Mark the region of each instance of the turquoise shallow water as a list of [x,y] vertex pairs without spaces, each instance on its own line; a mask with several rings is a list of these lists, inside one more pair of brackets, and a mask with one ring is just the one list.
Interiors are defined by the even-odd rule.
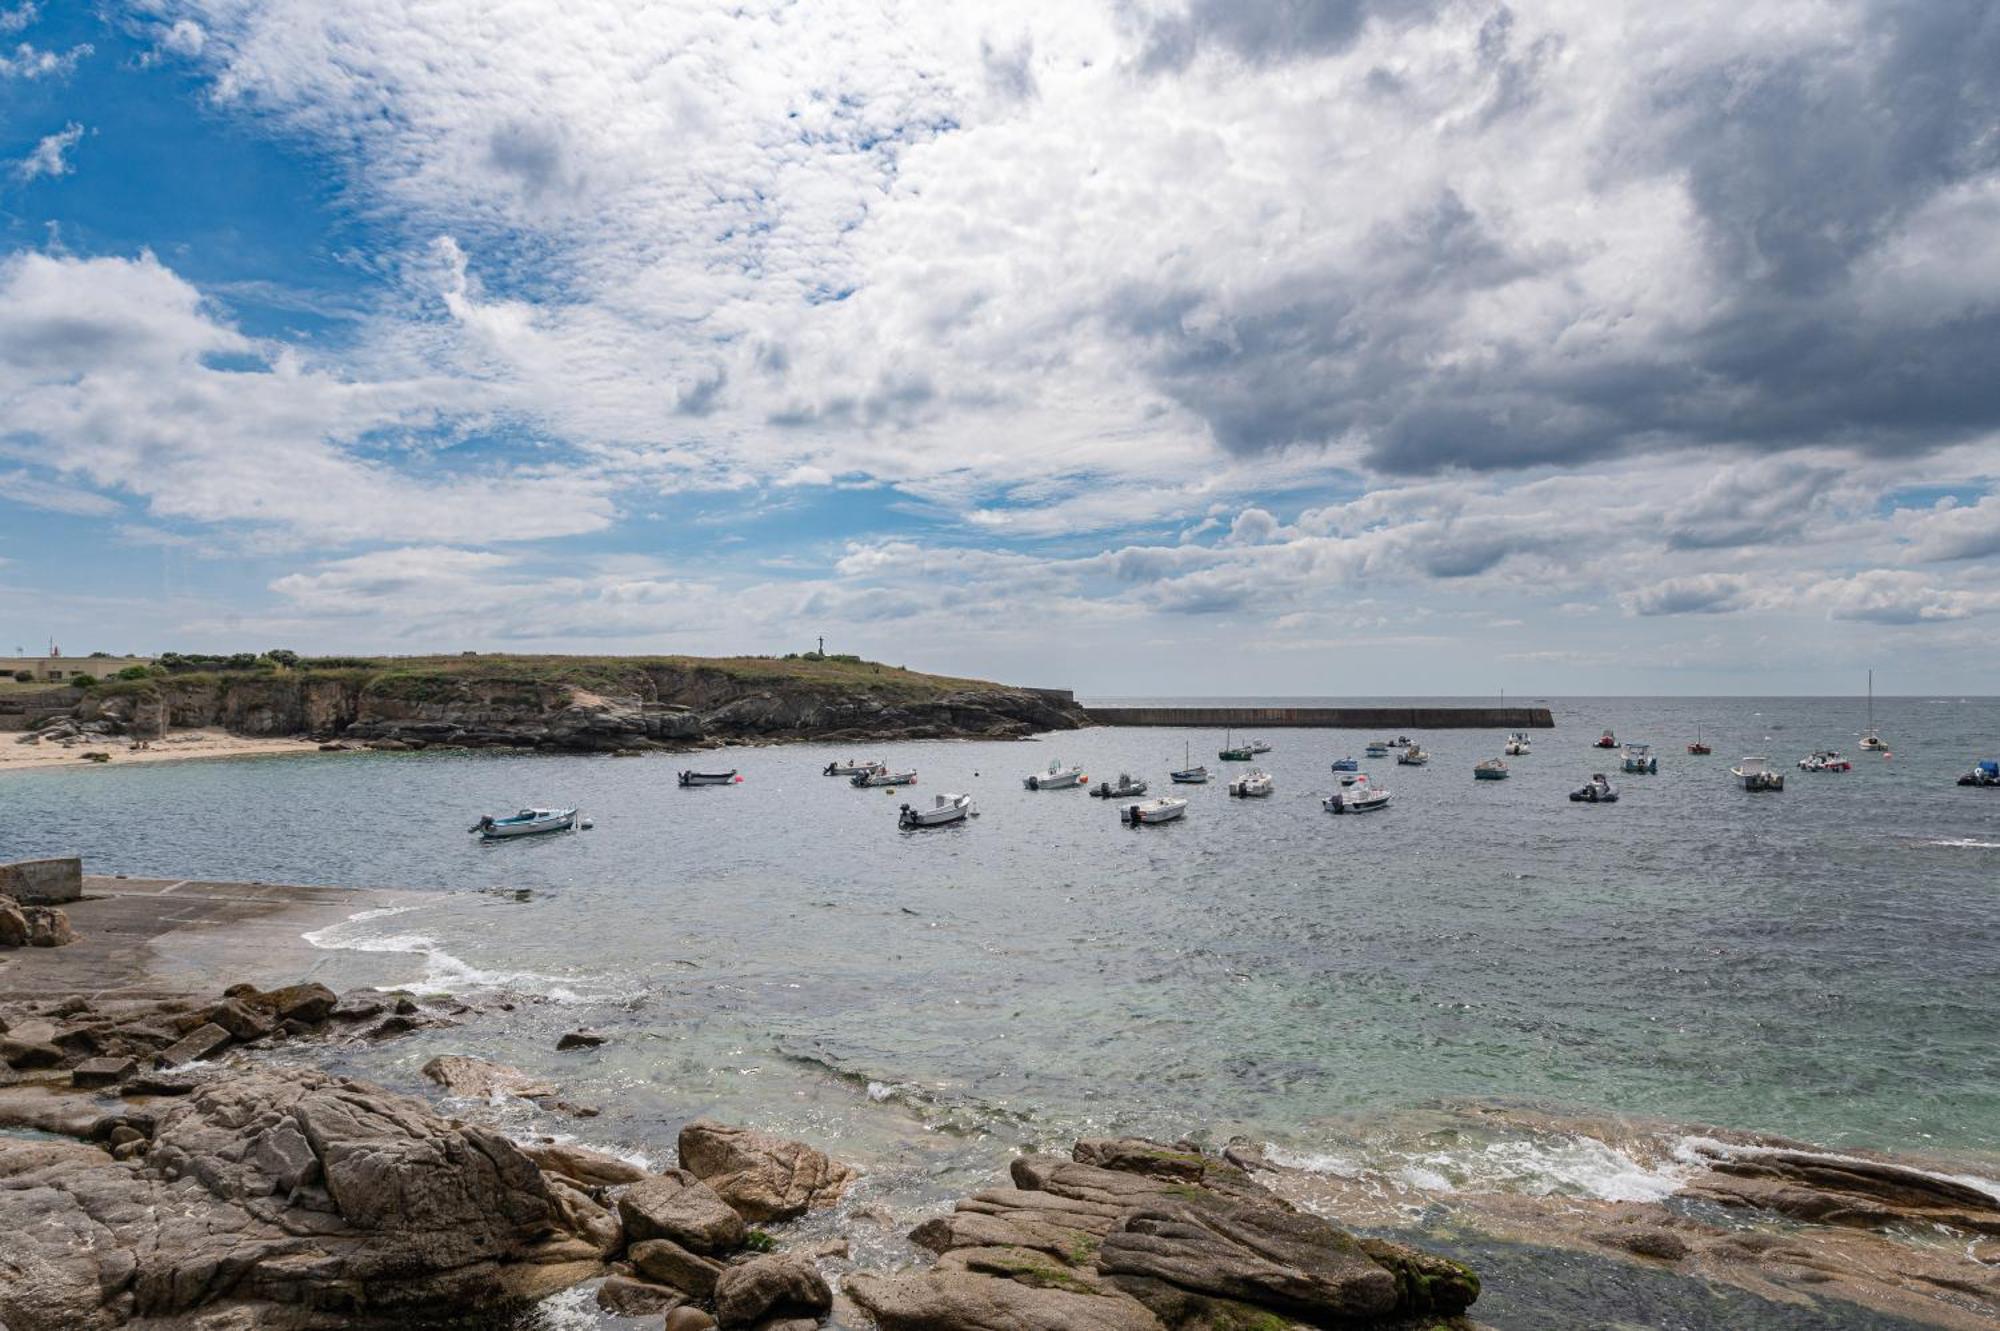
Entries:
[[[1786,766],[1817,747],[1851,749],[1862,718],[1857,700],[1563,700],[1507,782],[1474,783],[1473,762],[1500,752],[1499,733],[1428,732],[1429,767],[1363,764],[1396,793],[1390,811],[1361,819],[1327,816],[1328,764],[1374,735],[1268,730],[1278,795],[1257,803],[1199,787],[1185,823],[1134,833],[1082,792],[1024,792],[1020,778],[1059,757],[1103,778],[1127,769],[1163,784],[1187,743],[1215,769],[1220,733],[1100,729],[1021,743],[913,743],[871,749],[923,774],[914,794],[858,791],[818,773],[835,751],[807,744],[702,756],[743,769],[742,785],[683,792],[672,778],[689,760],[451,754],[319,756],[0,775],[0,857],[83,852],[94,871],[435,889],[429,904],[321,932],[324,973],[467,993],[500,987],[535,999],[479,1035],[480,1052],[560,1074],[576,1096],[606,1104],[592,1139],[656,1154],[688,1113],[713,1112],[811,1136],[876,1163],[879,1186],[904,1198],[943,1198],[1018,1147],[1100,1132],[1249,1134],[1305,1157],[1352,1161],[1424,1182],[1647,1197],[1667,1185],[1659,1163],[1548,1136],[1502,1144],[1435,1133],[1429,1109],[1466,1100],[1779,1132],[1818,1143],[2000,1157],[2000,792],[1955,788],[1954,776],[2000,748],[2000,702],[1878,699],[1876,718],[1895,750],[1842,776],[1792,772],[1782,795],[1746,796],[1726,776],[1736,755],[1762,752]],[[549,801],[581,805],[598,825],[577,835],[482,847],[464,834],[476,814]],[[1603,727],[1659,747],[1660,775],[1624,777],[1618,806],[1572,806],[1565,792],[1617,758],[1589,746]],[[909,835],[894,827],[898,803],[970,789],[984,812],[973,825]],[[355,1057],[357,1071],[414,1086],[416,1066],[456,1038],[446,1031]],[[584,1022],[613,1031],[616,1042],[588,1058],[549,1052],[556,1032]],[[1717,752],[1705,759],[1681,752],[1699,720]]]

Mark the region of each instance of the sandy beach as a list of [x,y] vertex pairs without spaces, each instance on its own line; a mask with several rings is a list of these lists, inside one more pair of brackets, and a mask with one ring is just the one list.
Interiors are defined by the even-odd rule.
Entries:
[[[133,749],[127,737],[85,737],[67,745],[49,742],[21,743],[18,735],[0,743],[0,772],[31,769],[100,767],[139,763],[318,752],[315,742],[300,737],[249,737],[232,734],[220,728],[198,728],[171,732],[167,737],[148,741],[144,749]],[[109,763],[96,763],[82,758],[87,752],[103,752],[111,754]]]

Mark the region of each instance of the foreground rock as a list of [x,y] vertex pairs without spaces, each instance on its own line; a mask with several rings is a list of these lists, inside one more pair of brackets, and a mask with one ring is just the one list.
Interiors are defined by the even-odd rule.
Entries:
[[0,948],[63,946],[75,940],[66,911],[54,906],[25,905],[11,896],[0,895]]
[[1397,1327],[1423,1317],[1429,1326],[1447,1326],[1478,1297],[1478,1279],[1466,1267],[1403,1245],[1355,1236],[1274,1196],[1243,1169],[1189,1147],[1119,1140],[1078,1142],[1071,1158],[1026,1156],[1012,1164],[1013,1187],[983,1191],[911,1232],[911,1241],[941,1254],[932,1272],[853,1277],[847,1291],[889,1331],[1171,1331],[1279,1328],[1295,1322],[1348,1327]]
[[106,1331],[140,1318],[169,1318],[198,1309],[240,1309],[246,1325],[280,1327],[387,1327],[545,1294],[598,1273],[602,1240],[578,1233],[545,1175],[504,1137],[440,1117],[417,1101],[319,1073],[250,1071],[200,1088],[157,1115],[128,1112],[108,1137],[148,1143],[125,1162],[84,1141],[0,1139],[0,1271],[0,1323],[13,1331]]
[[685,1125],[677,1138],[681,1167],[704,1182],[745,1219],[756,1223],[794,1219],[813,1207],[833,1204],[857,1176],[855,1171],[806,1144],[700,1118]]

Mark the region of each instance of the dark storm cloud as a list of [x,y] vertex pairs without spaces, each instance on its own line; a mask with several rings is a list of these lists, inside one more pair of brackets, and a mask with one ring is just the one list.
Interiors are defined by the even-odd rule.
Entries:
[[[1499,332],[1468,349],[1451,326],[1470,296],[1525,278],[1560,276],[1569,255],[1513,252],[1502,234],[1451,192],[1372,238],[1368,253],[1258,291],[1124,290],[1110,303],[1109,320],[1142,344],[1144,361],[1161,390],[1201,417],[1224,448],[1240,453],[1345,439],[1364,443],[1371,465],[1391,473],[1575,463],[1649,447],[1725,444],[1768,449],[1837,442],[1888,455],[1921,451],[2000,427],[2000,304],[1971,298],[1934,313],[1871,298],[1859,280],[1940,192],[2000,175],[2000,7],[1980,0],[1873,4],[1857,41],[1655,76],[1606,127],[1604,189],[1639,179],[1681,179],[1693,210],[1694,242],[1716,284],[1694,321],[1639,307],[1617,354],[1566,350]],[[1307,24],[1301,6],[1247,7],[1230,20],[1197,3],[1186,23],[1257,58],[1340,45],[1360,30],[1362,5],[1334,5]],[[1544,36],[1522,52],[1511,14],[1498,7],[1480,30],[1472,55],[1493,86],[1482,120],[1526,106],[1555,49]],[[1734,534],[1688,528],[1688,545],[1733,543]]]
[[1258,64],[1339,52],[1354,43],[1371,17],[1398,20],[1427,17],[1438,5],[1432,0],[1192,0],[1183,11],[1155,19],[1148,29],[1142,65],[1152,71],[1180,70],[1205,51],[1220,47]]

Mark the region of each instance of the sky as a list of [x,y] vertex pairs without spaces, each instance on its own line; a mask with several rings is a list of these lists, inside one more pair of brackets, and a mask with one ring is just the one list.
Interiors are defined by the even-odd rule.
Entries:
[[461,650],[768,653],[827,646],[901,664],[1109,695],[1859,693],[1995,692],[2000,616],[2000,7],[1983,0],[1021,0],[1013,4],[616,0],[0,0],[0,650],[417,652]]

